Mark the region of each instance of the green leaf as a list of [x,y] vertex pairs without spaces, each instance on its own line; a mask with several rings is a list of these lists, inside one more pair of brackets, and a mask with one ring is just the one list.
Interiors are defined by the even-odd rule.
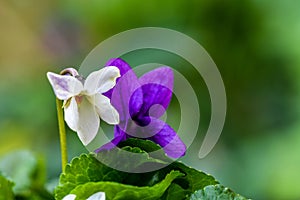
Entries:
[[[59,185],[55,191],[55,195],[56,199],[61,199],[80,185],[84,185],[91,182],[102,182],[100,185],[104,184],[103,182],[113,182],[126,185],[142,187],[151,187],[163,181],[171,171],[180,171],[184,176],[177,177],[170,185],[170,189],[166,188],[165,193],[162,198],[165,199],[169,199],[191,195],[194,191],[202,189],[208,185],[216,184],[217,182],[213,177],[202,172],[186,166],[179,162],[174,162],[168,165],[170,160],[164,153],[157,151],[161,149],[157,144],[147,140],[129,139],[122,143],[118,148],[102,151],[98,154],[96,159],[93,154],[86,155],[84,154],[79,157],[72,160],[71,164],[68,164],[65,171],[61,176]],[[107,166],[122,166],[132,170],[143,169],[147,164],[147,167],[157,165],[163,167],[158,170],[145,173],[130,173],[117,170]],[[149,153],[148,151],[154,152],[160,152],[158,154]],[[176,189],[178,195],[172,195]]]
[[187,188],[188,191],[192,193],[193,192],[200,189],[204,188],[206,186],[211,185],[218,184],[218,180],[217,182],[214,177],[203,172],[192,168],[187,166],[180,162],[174,162],[168,167],[171,168],[173,170],[179,170],[185,174],[185,176],[179,179],[178,180],[178,184],[182,186],[183,188]]
[[140,168],[144,169],[146,164],[150,169],[153,166],[166,166],[173,161],[169,158],[168,158],[161,147],[155,143],[149,140],[145,140],[133,138],[130,138],[125,141],[121,142],[118,146],[118,148],[114,148],[110,150],[101,151],[97,155],[98,160],[114,168],[118,169],[122,169],[122,171],[133,171],[138,172]]
[[[208,175],[201,171],[192,168],[187,166],[180,162],[172,162],[172,160],[166,156],[164,152],[158,151],[161,147],[149,140],[144,140],[131,138],[125,141],[118,146],[123,147],[127,145],[134,147],[138,147],[147,152],[151,152],[155,151],[156,154],[151,153],[150,155],[155,157],[156,159],[160,159],[166,162],[171,164],[155,172],[154,176],[156,176],[158,180],[163,180],[168,173],[172,170],[180,171],[186,175],[175,179],[171,186],[168,190],[164,196],[165,199],[172,199],[184,196],[188,196],[197,190],[203,189],[205,186],[218,184],[214,177]],[[175,187],[177,195],[173,195]]]
[[[213,177],[195,169],[189,167],[180,162],[174,162],[166,168],[161,170],[162,171],[177,170],[185,174],[185,176],[177,178],[174,180],[171,186],[165,194],[163,199],[173,199],[178,200],[183,197],[188,197],[194,192],[198,190],[202,189],[206,186],[219,183]],[[173,194],[176,193],[176,195]]]
[[[150,199],[173,200],[189,199],[193,200],[198,199],[246,199],[219,185],[215,185],[219,183],[212,176],[200,171],[187,166],[180,162],[173,162],[169,164],[170,160],[163,152],[157,150],[162,149],[156,144],[148,140],[130,139],[121,143],[118,148],[102,151],[97,155],[99,159],[95,158],[95,154],[82,154],[79,158],[75,158],[67,166],[65,172],[61,175],[59,185],[55,191],[55,198],[60,199],[71,193],[76,194],[78,199],[84,199],[97,192],[104,191],[108,199]],[[167,166],[158,170],[145,173],[130,173],[116,170],[110,167],[112,164],[119,166],[123,165],[133,169],[137,169],[143,167],[147,164],[162,165]],[[157,154],[153,154],[153,151],[160,152]],[[99,161],[98,159],[102,160],[105,164]],[[173,177],[174,172],[178,174]]]
[[231,190],[223,186],[218,184],[219,185],[210,185],[205,187],[204,189],[196,191],[195,193],[191,195],[190,200],[248,200],[244,197],[240,196],[240,195],[235,193]]
[[[83,154],[78,158],[74,158],[71,163],[66,166],[65,172],[61,174],[60,178],[59,185],[55,190],[55,199],[61,199],[68,194],[76,187],[83,184],[90,182],[95,182],[106,181],[115,182],[137,186],[151,186],[159,182],[165,178],[165,174],[163,177],[156,175],[157,172],[152,172],[140,174],[138,173],[128,173],[116,170],[109,167],[100,162],[95,158],[94,154]],[[141,152],[145,154],[146,153],[138,148],[127,148],[137,152]],[[153,162],[157,160],[150,158],[146,161]],[[108,153],[106,156],[107,160],[109,158]],[[109,156],[113,159],[112,155]],[[104,156],[105,153],[101,154]],[[157,162],[162,162],[158,160]]]
[[147,140],[135,138],[130,138],[118,144],[118,147],[123,148],[121,147],[129,146],[134,147],[138,147],[143,150],[147,152],[151,152],[156,151],[161,149],[161,147],[157,144],[151,141],[152,140]]
[[140,187],[112,182],[107,182],[89,183],[82,185],[80,185],[70,192],[76,195],[78,200],[83,200],[87,198],[93,194],[100,191],[105,191],[106,197],[109,200],[129,200],[127,199],[134,200],[154,200],[159,199],[170,185],[173,180],[178,177],[182,176],[183,174],[177,171],[171,171],[165,178],[164,180],[150,187],[148,186]]
[[149,153],[152,152],[156,152],[153,154],[152,155],[157,157],[154,157],[160,159],[169,161],[172,160],[168,158],[163,150],[159,145],[155,143],[150,140],[141,139],[135,138],[130,138],[124,141],[117,145],[121,148],[127,146],[133,147],[137,147],[144,151]]
[[45,179],[45,168],[41,161],[37,159],[35,155],[28,151],[17,151],[6,155],[1,159],[0,164],[0,169],[6,176],[10,178],[14,181],[15,185],[13,189],[15,194],[24,195],[28,195],[30,192],[30,188],[34,185],[38,187],[43,186]]
[[37,165],[37,162],[35,158],[30,152],[26,151],[18,151],[6,155],[6,156],[1,159],[0,166],[0,171],[1,171],[8,177],[12,179],[15,183],[14,192],[17,194],[22,194],[29,193],[29,189],[31,185],[32,182],[31,177],[33,175]]
[[114,181],[118,182],[123,179],[120,175],[113,170],[99,162],[92,154],[86,155],[88,154],[83,154],[78,158],[74,158],[71,162],[71,164],[68,164],[65,169],[65,172],[61,174],[60,179],[59,186],[55,190],[55,199],[61,199],[72,191],[76,186],[90,182],[107,181]]
[[12,188],[14,184],[14,183],[7,179],[5,177],[0,174],[0,200],[13,200],[14,198],[14,196]]
[[0,171],[2,171],[4,175],[11,179],[15,184],[13,188],[13,191],[16,196],[23,199],[28,198],[33,199],[53,199],[52,195],[47,192],[44,187],[46,176],[46,171],[45,167],[44,160],[29,151],[19,150],[21,151],[16,151],[8,154],[1,158],[0,163]]
[[182,188],[182,187],[175,183],[172,183],[161,199],[164,200],[181,200],[185,199],[186,195],[187,195],[187,191]]
[[177,186],[171,186],[174,187],[180,186],[184,194],[191,194],[197,190],[203,189],[206,186],[210,185],[214,185],[218,183],[215,178],[200,171],[187,166],[180,162],[174,162],[169,158],[166,155],[163,151],[157,151],[162,150],[160,146],[153,142],[149,140],[144,140],[133,138],[131,138],[119,144],[119,147],[124,147],[129,146],[134,147],[138,147],[148,153],[155,151],[156,154],[151,153],[150,155],[154,157],[159,160],[163,160],[166,164],[167,163],[171,164],[155,172],[154,176],[156,176],[157,180],[161,180],[172,170],[176,170],[181,172],[185,174],[185,176],[176,179],[174,182],[177,183]]
[[[148,152],[144,150],[139,147],[131,146],[124,146],[120,148],[114,148],[110,150],[108,150],[102,151],[97,154],[98,161],[99,160],[106,165],[110,166],[112,168],[117,169],[121,171],[134,172],[142,172],[147,171],[144,169],[148,169],[150,170],[156,168],[161,168],[168,165],[167,159],[161,159],[162,157],[161,152],[157,152],[149,154]],[[159,156],[158,153],[160,154]]]

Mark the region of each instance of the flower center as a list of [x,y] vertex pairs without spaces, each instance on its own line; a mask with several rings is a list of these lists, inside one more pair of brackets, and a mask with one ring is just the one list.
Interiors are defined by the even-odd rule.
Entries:
[[80,96],[75,96],[75,99],[77,103],[77,105],[80,105],[83,100],[84,95],[83,97],[83,95],[78,95]]

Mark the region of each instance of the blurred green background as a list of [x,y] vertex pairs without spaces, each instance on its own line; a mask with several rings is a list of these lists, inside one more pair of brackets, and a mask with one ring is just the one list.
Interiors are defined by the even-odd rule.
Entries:
[[[78,66],[85,57],[98,43],[111,36],[125,30],[145,26],[155,26],[173,29],[188,35],[198,41],[209,53],[217,65],[223,78],[227,93],[228,107],[226,122],[221,138],[211,153],[203,159],[199,160],[197,154],[210,118],[210,102],[208,93],[201,76],[191,76],[192,68],[189,64],[173,55],[165,53],[138,52],[127,55],[129,60],[134,60],[134,56],[138,57],[138,61],[129,63],[135,65],[150,62],[162,62],[176,68],[186,76],[196,91],[200,102],[201,118],[199,136],[189,150],[185,162],[215,176],[220,182],[245,196],[255,199],[300,199],[299,183],[300,177],[300,117],[299,112],[300,92],[300,11],[300,1],[294,0],[261,1],[215,0],[210,1],[198,0],[159,1],[115,0],[108,1],[98,0],[46,0],[42,2],[31,0],[0,0],[0,153],[0,157],[17,149],[29,149],[45,157],[49,181],[60,174],[60,155],[54,94],[46,78],[46,71],[60,72],[65,66]],[[72,157],[86,151],[74,133],[69,130],[68,137],[69,156]],[[176,114],[176,107],[171,105],[170,112]]]

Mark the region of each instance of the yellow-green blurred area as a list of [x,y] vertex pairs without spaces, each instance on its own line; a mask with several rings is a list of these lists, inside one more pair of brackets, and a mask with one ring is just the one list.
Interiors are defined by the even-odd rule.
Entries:
[[[300,161],[300,92],[300,0],[257,1],[219,0],[206,1],[202,0],[178,1],[165,0],[161,1],[113,0],[109,1],[99,0],[47,0],[43,1],[25,0],[0,0],[0,152],[1,156],[17,149],[28,149],[45,156],[49,181],[60,174],[60,158],[58,132],[54,94],[46,78],[46,71],[60,72],[66,65],[78,67],[85,57],[98,43],[115,34],[133,28],[149,26],[170,28],[181,32],[197,40],[209,53],[218,67],[223,79],[226,89],[228,103],[226,123],[219,141],[211,153],[201,161],[197,156],[210,119],[210,100],[205,84],[200,76],[192,76],[193,69],[181,59],[169,55],[165,57],[158,52],[149,59],[146,51],[142,54],[136,53],[139,62],[164,62],[178,68],[187,78],[193,86],[199,98],[201,114],[199,136],[187,153],[184,162],[213,175],[224,185],[252,199],[299,199]],[[68,149],[70,158],[86,151],[74,133],[68,130]],[[129,58],[134,59],[134,52]]]

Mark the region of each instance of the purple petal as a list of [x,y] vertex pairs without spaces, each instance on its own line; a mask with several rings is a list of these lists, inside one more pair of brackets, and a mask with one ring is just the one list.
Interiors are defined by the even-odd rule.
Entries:
[[131,68],[129,64],[127,62],[120,58],[113,58],[109,60],[105,65],[106,66],[114,66],[119,68],[121,76],[122,75],[124,75],[127,71],[131,70]]
[[[139,111],[138,116],[134,116],[134,119],[140,123],[140,124],[144,124],[146,125],[145,121],[141,121],[148,118],[144,117],[146,116],[150,116],[156,118],[158,118],[162,116],[165,112],[170,102],[172,95],[172,91],[168,88],[162,85],[154,84],[147,84],[142,86],[143,96],[143,104]],[[131,107],[132,103],[130,103]]]
[[[109,91],[103,94],[111,99],[112,105],[116,108],[119,113],[120,117],[120,121],[126,122],[131,120],[131,116],[139,112],[141,107],[143,103],[143,97],[142,90],[138,81],[138,79],[134,72],[130,67],[128,63],[123,60],[119,58],[114,58],[109,60],[106,64],[106,66],[114,66],[118,67],[120,71],[121,77],[117,79],[117,83],[115,87]],[[120,125],[123,130],[127,130],[127,123],[123,123],[125,124]],[[131,103],[129,106],[129,101]]]
[[151,126],[160,127],[160,130],[155,130],[158,131],[155,135],[149,138],[151,140],[163,147],[163,148],[167,155],[174,158],[178,158],[184,156],[184,155],[186,151],[186,146],[174,130],[166,123],[158,119],[151,119]]
[[[151,71],[143,75],[139,80],[140,84],[142,85],[143,95],[143,105],[140,112],[140,116],[143,115],[149,115],[149,110],[150,108],[150,115],[157,118],[161,117],[164,113],[168,106],[171,100],[174,81],[174,77],[171,68],[167,67],[162,67]],[[158,103],[161,106],[153,106]]]
[[151,83],[160,85],[164,86],[168,88],[172,91],[173,90],[174,78],[173,72],[171,68],[169,67],[161,67],[156,69],[155,69],[145,74],[141,77],[139,79],[140,84],[143,85]]
[[114,139],[110,142],[105,144],[99,148],[95,150],[95,153],[98,153],[103,150],[109,150],[115,147],[122,141],[126,140],[127,138],[127,136],[125,132],[121,130],[118,126],[115,126],[114,131],[115,132]]
[[[141,114],[142,107],[144,102],[143,93],[142,87],[139,87],[134,91],[129,100],[129,110],[130,118],[127,118],[130,120],[138,123],[138,118],[143,118],[143,114]],[[142,120],[141,123],[143,124]],[[145,125],[148,124],[147,122]],[[141,117],[138,116],[141,115]]]
[[[129,64],[120,58],[113,58],[109,60],[105,65],[106,67],[109,66],[114,66],[118,68],[119,68],[120,72],[121,77],[122,76],[128,72],[128,71],[132,69],[131,68]],[[112,89],[108,91],[105,93],[103,94],[106,96],[110,99],[113,91],[113,87]],[[118,83],[118,78],[117,81]]]
[[[122,122],[126,122],[131,119],[131,117],[130,113],[138,113],[140,110],[143,103],[143,93],[137,78],[133,70],[128,70],[127,73],[120,77],[112,93],[111,97],[111,101],[112,105],[116,108],[119,113],[121,123]],[[119,124],[123,130],[126,130],[127,123],[124,123],[124,127],[123,124]],[[130,98],[133,103],[131,103],[129,107]]]

